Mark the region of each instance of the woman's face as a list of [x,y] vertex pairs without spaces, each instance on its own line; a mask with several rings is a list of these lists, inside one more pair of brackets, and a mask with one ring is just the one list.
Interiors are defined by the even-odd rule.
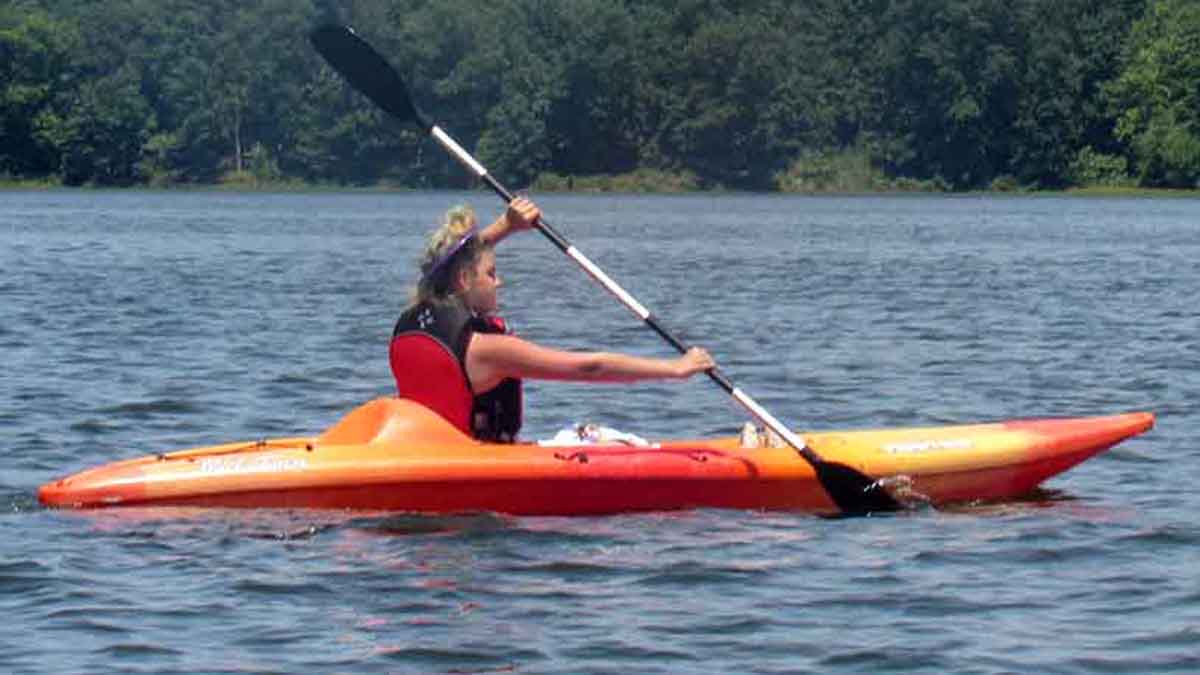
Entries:
[[462,295],[469,308],[480,314],[487,314],[494,313],[498,308],[498,289],[502,283],[497,271],[494,251],[489,249],[481,253],[472,270],[463,270],[462,285]]

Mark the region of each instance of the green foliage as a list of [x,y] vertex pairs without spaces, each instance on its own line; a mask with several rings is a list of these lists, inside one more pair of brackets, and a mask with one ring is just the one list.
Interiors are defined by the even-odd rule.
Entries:
[[1124,156],[1103,154],[1094,150],[1090,145],[1080,150],[1068,168],[1067,179],[1073,185],[1081,187],[1119,187],[1132,185],[1132,180],[1128,174],[1128,164]]
[[137,168],[143,146],[153,128],[153,112],[138,90],[138,84],[126,69],[109,76],[83,81],[68,99],[63,115],[41,124],[40,133],[51,140],[61,151],[60,174],[67,185],[89,183],[112,185],[129,185],[138,180]]
[[159,187],[178,182],[181,177],[181,171],[177,168],[180,164],[178,157],[180,143],[178,138],[175,134],[167,132],[155,134],[149,137],[143,145],[140,159],[137,163],[135,168],[138,173],[148,184]]
[[988,190],[994,192],[1017,192],[1023,189],[1016,177],[1005,174],[994,177],[988,187]]
[[611,192],[630,193],[679,193],[699,190],[700,182],[695,174],[687,173],[677,173],[645,168],[628,173],[613,175],[566,176],[553,173],[540,174],[532,187],[539,191]]
[[807,153],[792,162],[785,171],[775,176],[775,186],[779,191],[797,193],[853,193],[876,192],[944,191],[947,185],[937,179],[922,180],[903,177],[891,177],[883,170],[877,153],[863,145],[838,151],[819,151]]
[[1019,14],[1023,39],[1019,54],[1023,62],[1019,78],[1021,93],[1014,122],[1012,153],[1007,167],[1021,183],[1056,188],[1073,182],[1070,166],[1082,148],[1090,147],[1104,153],[1120,153],[1112,134],[1113,121],[1104,103],[1103,84],[1118,74],[1123,38],[1143,8],[1143,0],[1109,0],[1100,4],[1090,0],[1058,0],[1024,4]]
[[1196,0],[770,0],[491,0],[259,0],[13,0],[0,7],[0,174],[16,179],[49,177],[69,184],[286,183],[467,187],[475,180],[417,130],[390,120],[347,86],[312,50],[304,37],[315,22],[333,18],[352,25],[399,68],[419,105],[509,184],[580,189],[665,190],[717,188],[801,190],[1010,189],[1120,183],[1131,170],[1144,185],[1194,186],[1200,178],[1200,36]]
[[872,161],[868,153],[860,149],[852,149],[840,152],[818,152],[808,153],[791,163],[787,171],[776,178],[777,188],[785,192],[867,192],[882,188],[887,182],[887,177]]
[[70,73],[70,62],[78,40],[76,26],[68,21],[57,19],[39,9],[18,4],[0,7],[0,173],[15,177],[40,177],[58,172],[60,152],[52,129],[58,124],[60,112],[58,102]]
[[266,183],[279,181],[284,177],[275,159],[271,154],[268,148],[261,143],[255,143],[248,155],[248,172],[255,177],[256,181]]
[[1109,89],[1114,108],[1117,114],[1116,136],[1129,146],[1135,159],[1139,180],[1144,186],[1200,188],[1200,5],[1193,0],[1155,0],[1143,19],[1135,24],[1125,68]]
[[921,178],[940,177],[957,189],[981,186],[1005,169],[1019,97],[1020,39],[1016,18],[1017,3],[971,0],[935,3],[913,0],[892,2],[884,14],[884,25],[892,26],[886,40],[888,47],[886,105],[889,119],[901,123],[890,129],[891,135],[905,140],[905,152],[895,158],[894,168],[900,173]]

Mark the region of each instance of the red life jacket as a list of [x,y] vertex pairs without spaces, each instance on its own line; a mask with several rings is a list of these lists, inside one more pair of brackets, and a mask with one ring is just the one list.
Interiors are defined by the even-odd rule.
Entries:
[[520,380],[509,378],[484,394],[475,395],[466,372],[466,352],[473,332],[507,334],[503,320],[497,317],[477,317],[456,298],[444,303],[423,303],[406,310],[396,323],[389,349],[390,363],[400,397],[412,400],[436,412],[457,428],[479,440],[505,442],[514,442],[522,424],[522,385]]

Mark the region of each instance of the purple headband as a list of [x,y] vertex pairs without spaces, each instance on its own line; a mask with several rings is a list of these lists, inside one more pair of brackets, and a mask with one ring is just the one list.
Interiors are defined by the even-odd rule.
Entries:
[[478,228],[474,224],[467,233],[444,254],[440,256],[428,272],[424,275],[423,279],[430,282],[449,262],[452,258],[460,252],[469,241],[478,234]]

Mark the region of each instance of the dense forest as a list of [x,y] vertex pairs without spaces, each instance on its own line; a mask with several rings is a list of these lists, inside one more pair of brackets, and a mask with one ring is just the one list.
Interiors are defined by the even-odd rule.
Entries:
[[323,20],[351,24],[401,70],[421,107],[510,185],[578,186],[595,177],[641,176],[658,185],[759,190],[1055,188],[1100,185],[1200,188],[1200,0],[404,0],[0,0],[0,180],[39,180],[74,185],[159,185],[245,182],[462,187],[470,178],[419,132],[386,117],[325,66],[307,42],[307,31]]

